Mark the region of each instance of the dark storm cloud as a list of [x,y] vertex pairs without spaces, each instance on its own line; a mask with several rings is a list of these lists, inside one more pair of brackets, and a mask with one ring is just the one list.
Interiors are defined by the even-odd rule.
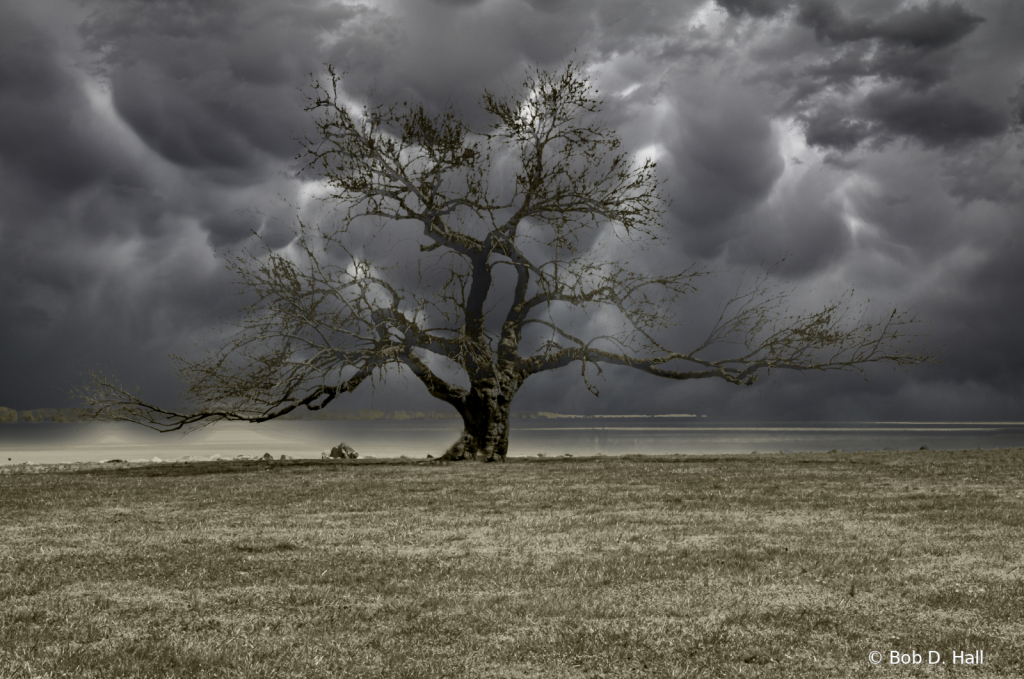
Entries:
[[946,4],[932,0],[924,5],[915,5],[898,10],[881,20],[870,17],[852,18],[846,15],[843,7],[852,3],[843,3],[836,0],[717,0],[717,4],[734,17],[748,16],[758,18],[772,18],[789,9],[795,9],[797,22],[812,29],[819,40],[838,43],[853,42],[878,38],[890,45],[904,45],[916,48],[937,49],[951,44],[967,35],[983,18],[971,13],[958,3]]
[[[350,24],[369,16],[355,32],[364,39],[384,28],[373,22],[374,10],[364,6],[265,3],[95,2],[77,22],[60,22],[67,7],[58,0],[38,3],[0,21],[5,30],[2,101],[5,125],[0,132],[0,170],[6,180],[0,190],[0,286],[5,292],[0,311],[5,319],[0,351],[25,368],[5,371],[4,400],[12,405],[60,401],[69,379],[91,366],[142,376],[163,397],[178,391],[165,367],[167,350],[186,351],[214,319],[233,312],[239,304],[210,248],[233,248],[261,227],[273,246],[288,243],[285,226],[295,218],[286,201],[296,202],[295,141],[307,121],[300,86],[332,56],[330,50],[352,34]],[[379,39],[374,48],[386,56],[389,41]]]
[[1022,83],[1012,99],[1014,106],[1014,122],[1016,126],[1024,128],[1024,83]]
[[873,139],[878,144],[898,138],[912,138],[930,147],[955,145],[965,141],[995,137],[1007,131],[1010,117],[1005,109],[990,108],[948,89],[934,89],[922,93],[895,87],[877,88],[869,93],[853,112],[833,104],[821,106],[811,114],[804,116],[806,137],[809,144],[845,152],[852,150],[866,140]]
[[952,91],[936,89],[925,93],[909,92],[893,87],[872,91],[865,99],[863,107],[866,118],[881,127],[889,135],[915,138],[928,146],[946,146],[969,140],[997,136],[1007,130],[1009,121],[1005,110],[992,109]]
[[891,44],[901,44],[916,48],[936,49],[953,44],[973,31],[977,25],[983,22],[983,18],[971,13],[959,4],[942,4],[934,0],[923,6],[915,6],[896,12],[881,25],[873,27],[874,34]]
[[789,3],[728,1],[719,2],[731,15],[778,19],[812,31],[820,47],[804,55],[810,60],[806,67],[795,71],[787,64],[775,74],[776,82],[791,89],[791,99],[784,108],[797,114],[804,124],[808,143],[846,153],[867,142],[877,145],[898,139],[912,138],[928,146],[943,146],[974,138],[990,137],[1006,132],[1011,119],[1003,98],[989,92],[983,97],[950,85],[951,69],[965,40],[986,21],[959,3],[926,2],[881,14],[877,11],[856,13],[858,5],[827,0],[801,0]]
[[[668,197],[670,244],[630,261],[654,269],[670,268],[700,255],[722,275],[704,282],[705,295],[681,311],[680,337],[696,336],[740,282],[788,253],[772,280],[797,286],[796,307],[813,306],[851,285],[874,305],[915,306],[936,346],[946,345],[942,365],[863,381],[787,374],[755,391],[710,382],[677,384],[612,369],[597,401],[580,384],[576,368],[529,381],[514,408],[587,412],[696,412],[752,418],[1018,417],[1024,401],[1021,247],[1024,210],[1020,139],[1024,118],[1022,80],[1024,14],[1015,0],[892,3],[879,0],[644,0],[636,2],[461,0],[354,2],[217,1],[17,0],[0,8],[0,192],[0,355],[19,359],[5,365],[0,404],[22,408],[56,405],[67,382],[89,367],[103,367],[163,398],[179,389],[163,357],[202,341],[212,319],[230,315],[239,303],[213,250],[230,253],[260,229],[274,246],[286,245],[296,212],[316,220],[319,207],[308,199],[314,176],[297,175],[295,138],[309,125],[299,87],[328,60],[345,73],[343,89],[350,102],[422,101],[435,112],[450,104],[478,128],[487,123],[478,106],[483,87],[504,93],[519,86],[525,65],[558,68],[571,58],[586,63],[605,102],[605,118],[630,147],[657,158]],[[398,383],[378,393],[376,407],[437,407],[412,383]],[[387,255],[415,249],[411,240]]]
[[272,2],[183,2],[97,2],[95,11],[80,28],[87,48],[103,57],[96,63],[110,80],[117,112],[149,146],[172,162],[188,167],[234,170],[256,169],[268,155],[279,160],[295,155],[294,138],[302,132],[301,97],[297,89],[311,71],[320,71],[323,55],[316,47],[323,37],[359,15],[362,10],[342,5],[319,7],[298,3],[285,6]]
[[52,320],[49,314],[45,310],[29,305],[20,305],[9,318],[10,322],[32,329],[43,329],[49,326]]
[[731,15],[735,17],[746,15],[759,18],[770,17],[774,16],[787,8],[792,4],[792,0],[717,0],[717,4],[723,8]]
[[[679,139],[664,138],[669,155],[662,163],[673,200],[670,211],[688,227],[684,237],[694,253],[713,255],[723,242],[723,228],[733,218],[750,210],[769,194],[785,166],[779,153],[775,136],[769,122],[757,109],[757,101],[744,94],[708,91],[700,93],[701,107],[687,112],[686,121],[675,125]],[[685,110],[685,102],[679,106]]]
[[258,219],[256,215],[244,210],[239,210],[235,212],[215,214],[203,221],[202,227],[209,235],[210,244],[215,247],[235,244],[248,238],[253,231],[258,231],[262,220]]
[[173,162],[192,168],[210,167],[241,168],[254,164],[257,160],[257,147],[234,125],[226,125],[224,119],[230,112],[229,92],[219,102],[208,99],[221,99],[218,87],[211,86],[212,96],[192,98],[162,80],[159,74],[143,67],[121,69],[114,80],[115,94],[114,102],[118,112],[151,147]]
[[935,50],[953,44],[971,32],[983,19],[968,12],[959,4],[942,4],[933,0],[924,6],[914,6],[899,10],[882,20],[870,18],[850,18],[843,13],[843,4],[831,0],[804,0],[798,3],[797,22],[812,29],[819,40],[839,43],[878,39],[886,46],[906,46],[917,49]]
[[[789,189],[776,206],[761,205],[756,209],[737,218],[731,226],[745,237],[727,245],[729,253],[735,259],[752,263],[779,263],[778,272],[791,280],[803,280],[836,264],[849,250],[851,243],[851,234],[841,210],[829,196],[832,188],[828,180],[811,174]],[[798,200],[795,195],[798,191],[818,200]]]
[[8,12],[0,24],[0,109],[4,112],[0,143],[0,157],[5,168],[14,175],[26,175],[34,181],[58,192],[77,189],[110,171],[110,161],[104,148],[89,135],[89,121],[81,112],[86,106],[85,98],[71,77],[60,68],[56,61],[54,40],[19,14]]
[[432,0],[436,5],[455,7],[473,7],[480,4],[485,0]]
[[821,147],[835,149],[843,152],[852,150],[865,140],[871,137],[874,129],[873,125],[868,121],[860,119],[852,119],[848,112],[838,105],[826,105],[817,109],[813,115],[804,116],[806,140],[810,145]]

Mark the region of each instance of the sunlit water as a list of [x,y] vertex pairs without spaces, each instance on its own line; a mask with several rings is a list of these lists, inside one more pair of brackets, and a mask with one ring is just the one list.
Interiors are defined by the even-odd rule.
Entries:
[[[514,420],[510,437],[510,456],[556,455],[687,454],[724,454],[781,452],[889,450],[1002,448],[1024,447],[1024,422],[974,423],[919,423],[897,422],[849,423],[716,423],[703,418],[583,418]],[[0,424],[0,464],[72,462],[198,458],[274,455],[317,459],[321,453],[342,442],[354,447],[362,457],[437,457],[456,439],[462,428],[458,420],[377,420],[373,421],[279,421],[260,424],[219,423],[184,435],[178,433],[160,434],[135,425],[100,423],[36,423]]]

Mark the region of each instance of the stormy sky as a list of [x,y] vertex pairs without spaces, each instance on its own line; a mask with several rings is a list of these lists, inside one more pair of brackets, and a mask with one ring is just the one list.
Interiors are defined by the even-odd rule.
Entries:
[[[181,391],[166,354],[193,351],[215,321],[231,318],[240,301],[220,256],[244,245],[254,228],[270,235],[307,203],[311,178],[297,173],[295,138],[309,128],[300,87],[328,61],[346,73],[345,92],[354,101],[420,100],[436,110],[450,104],[477,118],[482,88],[504,90],[521,82],[526,65],[559,70],[570,58],[584,63],[606,101],[606,119],[632,148],[652,150],[672,201],[665,224],[672,244],[658,254],[686,263],[696,258],[723,273],[706,287],[707,300],[785,256],[775,274],[808,308],[849,287],[874,308],[912,308],[941,362],[909,370],[876,369],[869,380],[838,374],[780,374],[752,389],[711,382],[673,382],[608,370],[598,399],[588,394],[575,367],[533,378],[522,390],[513,409],[592,413],[697,413],[729,419],[1021,420],[1024,411],[1024,6],[1019,0],[658,0],[428,0],[345,2],[302,0],[14,0],[0,8],[0,405],[20,409],[76,405],[64,393],[90,369],[102,369],[160,401]],[[445,409],[413,380],[398,380],[340,401],[339,407]]]

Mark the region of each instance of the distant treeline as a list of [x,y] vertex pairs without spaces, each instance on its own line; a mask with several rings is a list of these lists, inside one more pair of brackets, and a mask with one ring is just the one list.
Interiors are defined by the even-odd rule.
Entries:
[[73,409],[59,409],[47,408],[18,411],[10,408],[0,407],[0,423],[29,422],[70,422],[79,421],[79,418]]
[[[421,411],[389,411],[366,409],[356,410],[301,411],[294,411],[279,418],[287,420],[425,420],[458,419],[459,415],[455,412]],[[46,408],[18,411],[10,408],[0,407],[0,423],[24,422],[28,423],[51,422],[71,422],[84,421],[74,409],[62,409]],[[512,412],[511,419],[525,419],[566,417],[553,413],[523,412]]]

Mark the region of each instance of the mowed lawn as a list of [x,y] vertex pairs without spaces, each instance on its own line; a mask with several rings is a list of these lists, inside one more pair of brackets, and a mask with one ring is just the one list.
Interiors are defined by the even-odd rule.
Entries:
[[[781,677],[1024,676],[1024,449],[987,451],[562,459],[432,465],[403,462],[209,462],[34,473],[7,469],[0,479],[0,677],[275,677]],[[919,665],[890,666],[890,651],[922,654]],[[985,652],[982,666],[953,665],[953,653]],[[927,651],[939,651],[945,664],[928,665]],[[880,666],[868,662],[871,650],[885,654]]]

